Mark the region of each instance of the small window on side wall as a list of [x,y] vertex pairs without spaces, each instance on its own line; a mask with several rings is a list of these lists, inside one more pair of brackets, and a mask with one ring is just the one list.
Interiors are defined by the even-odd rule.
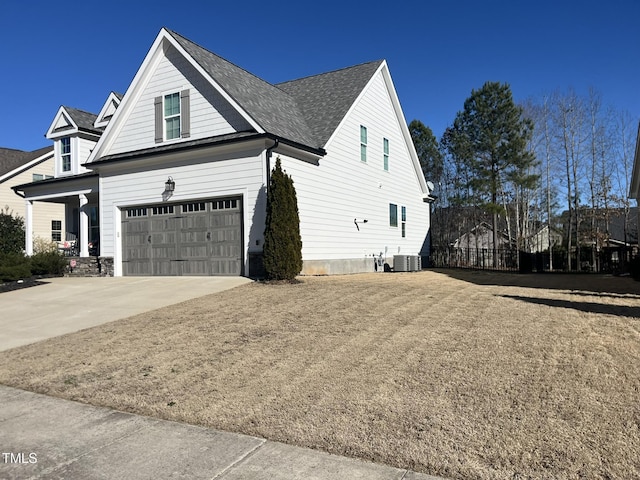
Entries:
[[406,212],[406,206],[402,206],[401,209],[401,223],[402,237],[405,238],[406,236],[406,217],[407,219]]
[[367,129],[366,127],[361,125],[360,128],[360,157],[362,162],[366,163],[367,161]]
[[389,223],[390,227],[397,227],[398,225],[398,209],[396,204],[389,203]]
[[385,171],[389,171],[389,141],[386,137],[383,140],[383,167]]

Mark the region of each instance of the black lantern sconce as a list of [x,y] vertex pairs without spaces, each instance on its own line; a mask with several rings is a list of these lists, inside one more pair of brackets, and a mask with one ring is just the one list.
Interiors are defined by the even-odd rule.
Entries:
[[170,175],[165,183],[165,194],[169,194],[170,195],[174,192],[175,188],[175,182],[171,176]]

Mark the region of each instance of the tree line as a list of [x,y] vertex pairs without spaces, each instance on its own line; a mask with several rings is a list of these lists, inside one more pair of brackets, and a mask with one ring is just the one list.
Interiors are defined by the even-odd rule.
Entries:
[[[638,121],[630,113],[604,105],[601,94],[591,87],[585,95],[572,90],[558,91],[517,104],[513,99],[509,84],[488,82],[473,91],[438,141],[429,127],[414,119],[409,126],[425,177],[436,185],[438,200],[432,209],[431,244],[438,247],[450,246],[480,224],[490,225],[490,242],[494,250],[507,245],[522,251],[532,251],[537,232],[547,227],[546,245],[536,245],[537,250],[566,256],[565,269],[580,269],[580,259],[584,259],[591,269],[598,269],[597,251],[611,244],[613,224],[622,225],[623,238],[614,238],[626,244],[637,239],[637,230],[632,231],[631,203],[628,197]],[[551,231],[561,235],[562,242],[554,243]]]

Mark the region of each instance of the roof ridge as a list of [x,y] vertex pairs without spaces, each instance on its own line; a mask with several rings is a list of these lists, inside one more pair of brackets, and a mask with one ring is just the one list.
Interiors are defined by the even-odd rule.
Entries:
[[200,66],[213,81],[233,99],[261,129],[315,148],[318,146],[307,120],[302,113],[299,103],[293,96],[271,83],[203,47],[172,30],[164,28],[167,33],[190,57],[195,64]]
[[[172,34],[180,37],[184,40],[205,51],[212,55],[237,68],[241,70],[247,74],[273,87],[277,86],[273,84],[233,62],[219,55],[205,47],[187,38],[179,33],[175,31],[165,27],[165,30]],[[197,59],[193,59],[197,62]]]
[[281,85],[308,79],[325,75],[328,75],[355,68],[367,65],[376,64],[382,64],[384,61],[384,59],[377,60],[364,62],[358,64],[340,68],[316,74],[309,75],[302,77],[281,82],[273,85],[277,87]]
[[92,115],[97,117],[98,115],[98,114],[84,110],[66,105],[62,105],[63,108],[73,110],[87,114]]

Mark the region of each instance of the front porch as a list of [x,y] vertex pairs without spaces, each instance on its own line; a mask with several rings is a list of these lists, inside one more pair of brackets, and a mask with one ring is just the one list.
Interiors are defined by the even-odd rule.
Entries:
[[99,222],[99,191],[97,174],[91,173],[80,175],[50,179],[12,187],[16,193],[25,199],[25,251],[27,255],[33,255],[34,251],[33,224],[33,206],[35,202],[44,202],[65,204],[65,218],[59,232],[52,233],[52,240],[58,243],[59,249],[68,257],[88,258],[99,254],[98,248],[100,235]]

